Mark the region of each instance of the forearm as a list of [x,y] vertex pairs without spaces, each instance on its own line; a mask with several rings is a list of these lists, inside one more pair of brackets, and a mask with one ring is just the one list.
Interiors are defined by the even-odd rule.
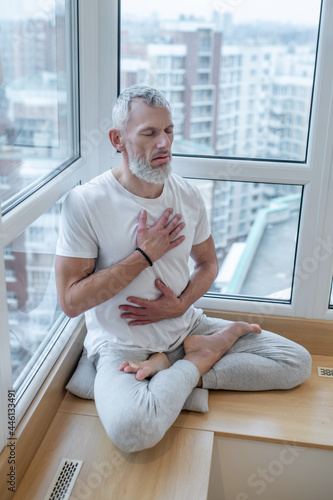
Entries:
[[130,326],[144,325],[172,318],[176,318],[184,315],[191,305],[203,295],[209,289],[215,278],[217,273],[217,267],[215,264],[206,262],[196,266],[192,274],[187,286],[178,298],[171,288],[167,287],[161,280],[157,279],[155,282],[157,289],[161,292],[161,296],[155,300],[149,300],[138,297],[127,297],[128,304],[123,304],[118,307],[123,312],[121,317],[130,321]]
[[182,310],[184,314],[188,308],[195,302],[199,299],[209,290],[213,283],[216,277],[218,272],[218,268],[215,262],[204,262],[196,266],[191,276],[187,286],[179,297]]
[[178,236],[185,224],[180,222],[181,215],[177,214],[169,221],[172,209],[168,208],[153,227],[147,228],[147,214],[145,210],[140,211],[136,241],[141,251],[135,251],[122,261],[106,269],[94,273],[95,263],[94,258],[79,258],[56,256],[55,265],[57,288],[60,305],[65,313],[70,317],[74,317],[111,299],[140,275],[143,270],[159,259],[168,251],[181,244],[186,239],[184,235]]
[[127,301],[135,306],[124,304],[118,307],[123,311],[122,318],[131,320],[129,324],[132,326],[149,324],[166,319],[174,318],[182,316],[188,310],[190,306],[206,293],[210,288],[216,277],[218,272],[218,264],[213,240],[211,236],[205,241],[192,247],[191,255],[195,263],[195,268],[186,287],[178,298],[172,290],[159,280],[156,280],[155,285],[161,291],[161,296],[156,300],[148,300],[137,297],[128,297]]
[[150,266],[143,255],[136,250],[132,254],[120,262],[105,269],[100,270],[87,276],[72,284],[66,292],[63,298],[61,305],[66,314],[72,318],[88,310],[105,302],[113,297],[140,275],[143,270]]

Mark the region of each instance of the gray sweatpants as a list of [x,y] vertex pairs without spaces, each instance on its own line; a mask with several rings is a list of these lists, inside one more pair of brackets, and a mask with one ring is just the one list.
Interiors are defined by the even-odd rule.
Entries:
[[[151,353],[143,349],[116,349],[112,346],[101,348],[96,357],[95,363],[97,371],[94,390],[96,407],[103,425],[110,439],[123,451],[132,452],[151,447],[158,443],[178,416],[186,400],[199,381],[199,373],[196,367],[189,361],[182,359],[185,354],[182,346],[172,352],[166,353],[172,365],[169,369],[161,371],[149,380],[137,381],[135,375],[119,371],[119,366],[122,362],[131,360],[144,361],[150,357]],[[260,334],[250,333],[240,338],[229,350],[202,378],[202,388],[244,391],[257,391],[277,389],[290,389],[305,381],[311,374],[311,356],[304,347],[273,333],[264,331]],[[190,335],[209,335],[226,326],[232,322],[214,318],[208,318],[203,314],[196,323]]]

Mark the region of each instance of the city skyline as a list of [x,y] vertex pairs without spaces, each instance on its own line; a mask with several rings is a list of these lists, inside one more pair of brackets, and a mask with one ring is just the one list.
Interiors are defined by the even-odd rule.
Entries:
[[[213,156],[304,161],[306,157],[308,126],[312,92],[316,49],[316,32],[299,31],[284,27],[271,33],[264,26],[262,31],[245,30],[241,31],[234,27],[232,15],[215,19],[215,23],[195,22],[189,19],[172,22],[159,21],[153,24],[124,18],[122,25],[121,68],[121,89],[134,84],[147,84],[157,88],[165,94],[171,105],[175,126],[175,143],[174,152]],[[238,39],[236,44],[233,36],[236,31]]]
[[[123,16],[129,13],[137,18],[144,19],[149,11],[150,15],[155,13],[166,20],[179,18],[181,15],[198,17],[209,20],[214,11],[222,13],[232,13],[235,24],[241,24],[262,21],[276,22],[307,26],[318,26],[321,0],[280,0],[277,4],[276,0],[209,0],[205,2],[193,2],[188,6],[178,0],[171,0],[167,3],[163,2],[155,2],[153,9],[150,0],[143,0],[139,3],[135,0],[122,0],[120,4]],[[23,3],[19,0],[13,0],[3,5],[1,15],[3,20],[9,19],[16,20],[21,19],[38,18],[54,15],[55,9],[64,8],[65,0],[27,0]]]
[[213,12],[228,13],[232,13],[235,24],[252,23],[258,21],[263,21],[287,23],[306,26],[314,26],[318,25],[321,0],[308,0],[304,1],[300,0],[280,0],[278,3],[274,0],[210,0],[207,2],[198,2],[185,5],[185,2],[179,2],[179,0],[170,0],[167,4],[162,2],[159,3],[155,2],[153,9],[149,0],[143,0],[139,3],[134,0],[122,0],[121,5],[122,15],[131,15],[141,19],[147,18],[147,11],[152,15],[157,15],[165,20],[172,19],[176,19],[183,15],[196,17],[208,20],[210,20]]

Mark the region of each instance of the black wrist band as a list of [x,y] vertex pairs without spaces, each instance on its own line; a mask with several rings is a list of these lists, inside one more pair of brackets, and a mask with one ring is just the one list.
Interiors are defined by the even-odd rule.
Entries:
[[151,267],[152,265],[153,267],[153,262],[151,260],[148,256],[141,248],[137,247],[135,250],[139,251],[146,259]]

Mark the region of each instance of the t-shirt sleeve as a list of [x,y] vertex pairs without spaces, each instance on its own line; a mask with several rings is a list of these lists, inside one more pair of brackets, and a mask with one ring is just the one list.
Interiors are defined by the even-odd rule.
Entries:
[[198,219],[194,236],[193,245],[199,244],[207,240],[211,234],[211,230],[208,218],[207,212],[204,201],[198,187],[193,185],[195,193],[196,200],[198,211]]
[[62,256],[84,258],[96,258],[98,254],[98,243],[89,212],[88,208],[83,197],[79,191],[80,187],[74,189],[67,195],[62,208],[60,221],[59,236],[56,249],[56,254]]

